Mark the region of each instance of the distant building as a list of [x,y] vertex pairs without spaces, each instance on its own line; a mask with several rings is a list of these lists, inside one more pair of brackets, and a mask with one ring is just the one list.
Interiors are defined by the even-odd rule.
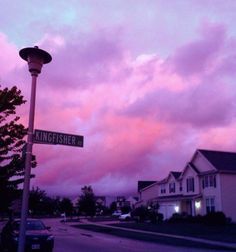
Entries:
[[204,215],[209,212],[218,211],[224,212],[226,216],[231,218],[235,223],[236,221],[236,153],[228,152],[198,149],[190,160],[181,172],[171,171],[167,177],[160,181],[155,182],[147,186],[140,189],[140,198],[135,206],[148,205],[154,202],[159,204],[159,211],[163,214],[165,219],[170,218],[175,213],[185,213],[193,216],[200,215]]
[[143,189],[149,186],[150,185],[154,184],[154,183],[158,181],[138,181],[138,192],[139,192]]
[[129,196],[131,197],[127,197],[125,201],[127,206],[128,206],[132,209],[133,209],[138,201],[138,197],[137,197]]

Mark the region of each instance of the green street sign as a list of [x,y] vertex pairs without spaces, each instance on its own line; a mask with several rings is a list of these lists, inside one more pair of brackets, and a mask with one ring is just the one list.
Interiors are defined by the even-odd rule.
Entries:
[[33,141],[34,143],[43,144],[63,145],[78,147],[83,147],[84,143],[84,137],[79,135],[75,135],[57,132],[53,132],[49,131],[35,129],[34,134]]

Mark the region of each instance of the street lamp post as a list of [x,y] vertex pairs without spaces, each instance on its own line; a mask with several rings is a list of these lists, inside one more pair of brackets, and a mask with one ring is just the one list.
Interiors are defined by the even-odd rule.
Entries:
[[30,106],[29,117],[28,130],[27,141],[26,156],[24,176],[24,183],[22,203],[21,216],[20,231],[18,248],[18,252],[24,252],[25,250],[26,223],[27,219],[28,211],[28,206],[29,192],[30,184],[31,164],[32,150],[33,142],[34,120],[35,109],[36,87],[37,78],[41,71],[43,64],[49,63],[52,59],[51,55],[47,52],[35,46],[36,47],[30,47],[22,49],[19,52],[20,57],[24,60],[28,62],[29,71],[32,77],[31,91]]

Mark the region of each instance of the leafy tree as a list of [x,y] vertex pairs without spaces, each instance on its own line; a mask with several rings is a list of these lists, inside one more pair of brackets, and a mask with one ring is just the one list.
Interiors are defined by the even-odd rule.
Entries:
[[117,205],[116,201],[113,201],[110,206],[110,209],[111,213],[112,213],[117,210]]
[[67,216],[71,216],[73,213],[73,204],[69,198],[64,197],[59,203],[59,208],[62,213],[66,213]]
[[12,201],[16,198],[17,186],[18,184],[23,182],[23,179],[18,177],[23,175],[24,163],[24,158],[21,154],[25,142],[23,139],[27,132],[25,128],[19,121],[20,117],[16,115],[16,108],[25,103],[26,102],[21,94],[21,91],[17,87],[7,88],[2,89],[0,85],[0,203],[0,211],[7,211]]
[[57,215],[60,213],[61,209],[61,201],[59,197],[53,198],[49,197],[44,190],[39,189],[39,187],[34,188],[34,186],[30,192],[29,199],[29,208],[31,212],[31,215],[37,216],[50,215]]
[[85,186],[81,188],[82,193],[79,198],[78,203],[79,212],[82,213],[84,213],[89,216],[94,216],[96,211],[96,201],[95,196],[93,192],[93,190],[91,186]]
[[43,211],[44,213],[45,204],[45,200],[47,197],[46,192],[42,190],[41,191],[38,187],[34,188],[34,186],[30,192],[29,199],[29,210],[30,210],[32,215],[41,215]]
[[143,206],[141,206],[139,207],[134,209],[132,213],[131,212],[131,216],[139,222],[142,222],[146,220],[147,219],[148,219],[149,212],[147,207]]

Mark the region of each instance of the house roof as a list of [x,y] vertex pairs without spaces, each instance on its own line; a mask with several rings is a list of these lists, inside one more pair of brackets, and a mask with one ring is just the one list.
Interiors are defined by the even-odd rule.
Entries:
[[145,189],[143,188],[147,187],[152,184],[156,183],[158,181],[138,181],[138,192],[140,192],[140,190]]
[[205,150],[199,149],[198,151],[214,166],[217,170],[222,171],[232,171],[236,172],[236,153],[232,152],[216,151],[209,150]]
[[188,165],[197,173],[199,173],[198,169],[196,167],[192,162],[189,162]]

